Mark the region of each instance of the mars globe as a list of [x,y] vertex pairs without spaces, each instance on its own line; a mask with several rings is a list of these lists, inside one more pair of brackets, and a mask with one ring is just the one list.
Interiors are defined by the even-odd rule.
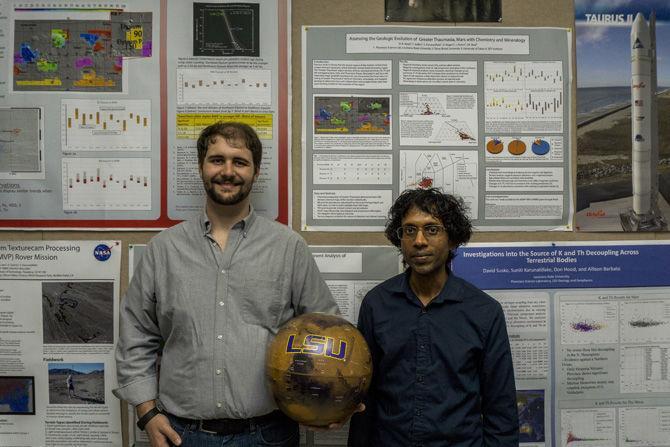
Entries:
[[325,427],[332,423],[341,422],[350,416],[362,400],[369,386],[372,372],[372,364],[369,350],[364,338],[354,326],[341,317],[318,313],[311,313],[299,316],[289,321],[281,327],[268,349],[266,370],[272,392],[279,407],[284,413],[301,424],[318,427]]

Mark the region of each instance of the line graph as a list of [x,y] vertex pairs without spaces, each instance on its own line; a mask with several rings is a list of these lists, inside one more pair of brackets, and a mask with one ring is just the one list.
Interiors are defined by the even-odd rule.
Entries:
[[670,407],[626,407],[619,409],[619,439],[628,447],[670,447]]

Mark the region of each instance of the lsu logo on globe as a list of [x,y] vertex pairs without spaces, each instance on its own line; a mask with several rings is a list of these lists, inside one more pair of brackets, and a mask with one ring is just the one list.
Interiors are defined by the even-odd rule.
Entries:
[[338,340],[332,337],[312,334],[305,336],[300,345],[295,342],[296,334],[292,334],[288,336],[286,348],[286,353],[300,353],[327,357],[339,360],[343,360],[346,358],[347,344],[345,340]]
[[269,345],[267,351],[266,374],[272,393],[279,408],[290,417],[302,424],[310,426],[325,427],[334,422],[343,422],[351,415],[363,398],[369,387],[372,373],[372,364],[370,352],[364,337],[352,324],[342,317],[320,313],[309,313],[293,318],[281,327]]

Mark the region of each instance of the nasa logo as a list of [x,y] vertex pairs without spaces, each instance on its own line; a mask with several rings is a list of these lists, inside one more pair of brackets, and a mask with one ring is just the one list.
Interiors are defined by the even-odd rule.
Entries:
[[641,89],[646,87],[646,84],[642,81],[637,84],[632,84],[632,88],[635,89]]
[[339,347],[336,353],[335,350],[335,344],[336,340],[334,338],[325,336],[312,334],[305,336],[301,347],[294,346],[295,340],[295,335],[293,334],[288,337],[286,349],[286,353],[300,353],[312,355],[326,356],[338,360],[344,360],[346,357],[347,343],[343,340],[339,340]]
[[637,142],[644,142],[645,140],[645,139],[642,135],[638,134],[636,136],[635,134],[634,140]]
[[93,253],[95,258],[99,261],[104,261],[108,260],[111,256],[112,253],[110,247],[104,244],[99,244],[94,248],[94,252]]

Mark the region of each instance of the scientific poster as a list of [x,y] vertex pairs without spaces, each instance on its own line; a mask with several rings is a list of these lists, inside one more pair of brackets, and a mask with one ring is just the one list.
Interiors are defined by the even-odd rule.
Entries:
[[670,244],[666,242],[597,242],[576,243],[561,242],[545,243],[473,244],[460,248],[452,266],[455,273],[484,290],[500,302],[505,314],[514,363],[520,428],[520,445],[525,447],[574,446],[640,447],[645,446],[670,447],[670,377],[667,366],[670,359],[670,279],[667,274],[670,257]]
[[254,208],[267,217],[288,223],[288,197],[289,193],[288,164],[289,153],[288,144],[288,0],[274,0],[250,3],[213,1],[208,2],[172,1],[167,3],[166,64],[167,102],[167,211],[170,219],[183,220],[201,212],[205,196],[198,170],[196,152],[196,142],[199,132],[206,126],[220,120],[237,121],[248,124],[256,130],[263,146],[263,156],[259,178],[255,183],[251,195]]
[[59,2],[0,0],[0,228],[41,229],[164,229],[201,211],[205,199],[197,165],[195,140],[204,127],[218,120],[234,120],[249,124],[259,133],[264,149],[261,174],[252,191],[252,200],[259,213],[288,224],[288,0],[245,3],[215,0],[210,2],[151,0],[105,2],[64,0]]
[[54,2],[2,0],[0,4],[0,122],[0,227],[28,229],[49,228],[135,228],[167,226],[167,222],[161,221],[160,84],[151,73],[159,74],[161,2],[146,0],[130,2]]
[[0,364],[0,445],[16,447],[91,445],[121,445],[121,420],[119,402],[111,393],[116,384],[116,365],[114,359],[114,346],[118,336],[118,309],[121,254],[121,243],[116,241],[1,241],[0,246],[0,300],[3,310],[0,314],[1,345]]
[[547,28],[402,27],[396,26],[303,26],[303,68],[302,202],[301,229],[305,231],[381,231],[393,200],[405,189],[436,187],[463,198],[476,229],[483,231],[570,230],[572,219],[570,140],[570,78],[571,74],[570,35],[567,29]]
[[575,0],[577,84],[577,197],[575,229],[581,231],[667,231],[670,217],[670,128],[666,125],[670,107],[670,5],[664,0],[624,1],[601,1]]

